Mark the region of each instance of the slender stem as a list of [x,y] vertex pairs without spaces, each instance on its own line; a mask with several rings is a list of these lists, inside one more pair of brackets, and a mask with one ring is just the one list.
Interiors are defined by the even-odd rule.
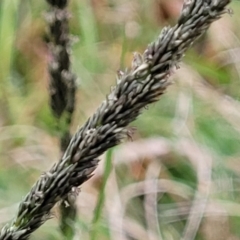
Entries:
[[98,226],[103,209],[104,205],[105,197],[105,192],[106,184],[112,169],[112,154],[113,150],[111,149],[107,151],[104,169],[104,173],[102,182],[100,190],[96,207],[94,213],[94,217],[92,223],[92,230],[90,234],[91,236],[91,240],[95,240],[97,238]]

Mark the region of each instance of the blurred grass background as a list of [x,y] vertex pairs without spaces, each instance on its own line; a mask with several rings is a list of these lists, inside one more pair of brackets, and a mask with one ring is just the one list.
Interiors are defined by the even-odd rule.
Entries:
[[[179,239],[234,240],[240,239],[240,196],[239,192],[240,176],[240,90],[240,51],[239,47],[240,3],[234,0],[230,7],[234,10],[233,16],[224,15],[222,19],[212,25],[208,32],[188,51],[183,63],[173,76],[173,84],[159,102],[152,105],[131,125],[136,128],[133,138],[134,142],[129,141],[114,149],[102,161],[94,177],[82,187],[78,200],[79,214],[76,228],[78,239]],[[48,170],[59,157],[58,132],[48,105],[48,79],[47,66],[49,55],[46,43],[46,23],[43,17],[49,6],[43,1],[0,0],[0,7],[0,172],[0,225],[12,219],[19,202],[44,170]],[[143,52],[147,45],[157,37],[162,27],[176,22],[182,7],[182,0],[90,0],[71,0],[69,9],[72,15],[70,22],[71,33],[80,39],[73,45],[72,58],[73,71],[78,75],[78,88],[76,109],[72,128],[73,132],[92,114],[114,84],[116,71],[130,65],[134,51]],[[58,227],[58,208],[53,211],[54,218],[34,233],[33,239],[61,239]],[[108,163],[103,167],[107,158]]]

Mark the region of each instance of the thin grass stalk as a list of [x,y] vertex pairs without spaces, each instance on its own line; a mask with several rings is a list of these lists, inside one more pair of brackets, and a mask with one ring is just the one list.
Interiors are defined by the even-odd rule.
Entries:
[[[64,153],[71,139],[70,126],[75,106],[75,101],[76,83],[75,85],[76,76],[71,72],[70,51],[71,43],[69,33],[69,13],[67,9],[69,1],[57,0],[47,0],[50,6],[50,9],[47,15],[48,28],[49,34],[49,47],[52,59],[49,65],[50,85],[50,105],[53,114],[57,120],[57,128],[60,133],[61,149],[62,154]],[[74,235],[75,224],[77,213],[77,209],[74,196],[77,191],[73,190],[66,198],[61,201],[59,209],[60,211],[60,229],[64,237],[69,240],[73,239]]]
[[172,73],[172,71],[179,63],[187,49],[192,45],[194,41],[208,29],[211,23],[219,19],[221,15],[228,12],[227,6],[232,0],[188,0],[185,3],[180,17],[177,24],[173,28],[168,27],[164,28],[155,42],[151,43],[146,50],[143,55],[135,54],[131,69],[119,73],[117,77],[117,82],[116,86],[107,97],[96,111],[76,133],[72,138],[62,158],[47,172],[41,176],[20,204],[17,214],[13,221],[2,229],[0,235],[0,240],[28,239],[31,233],[41,226],[51,216],[50,212],[53,207],[59,200],[64,199],[73,187],[77,187],[90,178],[97,165],[99,156],[107,150],[114,146],[118,145],[128,137],[129,133],[126,127],[139,116],[142,110],[149,104],[158,101],[160,97],[165,91],[170,82],[169,77]]
[[91,240],[93,240],[97,239],[97,233],[98,227],[101,217],[102,212],[104,207],[105,197],[105,193],[106,185],[112,169],[112,153],[113,153],[112,149],[111,149],[107,151],[105,162],[103,178],[102,182],[98,196],[98,198],[95,210],[94,209],[94,214],[92,222],[91,231],[90,236],[91,234]]
[[9,96],[11,92],[12,83],[8,80],[12,77],[11,67],[14,57],[13,52],[14,54],[14,44],[16,33],[17,27],[18,9],[20,2],[19,0],[13,0],[10,2],[7,0],[2,0],[0,3],[0,38],[1,54],[1,58],[5,60],[0,62],[0,106],[2,110],[0,115],[4,116],[6,122],[11,123],[9,122],[14,122],[15,117],[11,110],[11,106],[15,104],[12,98],[10,100]]

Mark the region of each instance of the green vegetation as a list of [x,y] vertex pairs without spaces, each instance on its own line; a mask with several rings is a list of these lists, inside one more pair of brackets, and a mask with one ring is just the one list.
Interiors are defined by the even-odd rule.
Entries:
[[[136,128],[131,138],[102,157],[100,165],[95,176],[83,185],[77,199],[78,212],[76,231],[80,239],[179,239],[184,235],[193,239],[220,240],[239,239],[240,207],[239,185],[240,181],[240,104],[239,45],[240,3],[234,0],[230,7],[234,9],[234,16],[226,15],[212,26],[205,36],[201,38],[187,54],[176,73],[171,76],[173,83],[159,101],[148,107],[131,126]],[[48,64],[50,57],[45,41],[47,24],[43,17],[48,7],[44,1],[35,1],[1,0],[0,5],[0,136],[0,223],[2,225],[13,218],[19,202],[42,173],[46,171],[59,159],[60,151],[58,142],[60,137],[55,120],[49,108],[48,83]],[[116,71],[130,65],[134,51],[142,52],[150,41],[156,38],[162,27],[176,22],[178,16],[171,9],[169,1],[116,1],[82,1],[72,0],[69,9],[72,14],[70,21],[70,32],[80,40],[72,46],[72,64],[74,73],[78,76],[78,86],[76,106],[71,129],[72,133],[90,117],[115,83]],[[59,211],[57,206],[52,212],[53,218],[34,233],[32,239],[61,239],[59,228]],[[196,223],[197,218],[201,224]]]

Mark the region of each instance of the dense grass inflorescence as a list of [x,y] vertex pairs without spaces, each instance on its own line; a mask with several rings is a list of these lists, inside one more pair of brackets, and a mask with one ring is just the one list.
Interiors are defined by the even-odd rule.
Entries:
[[[139,116],[143,109],[148,105],[159,100],[159,97],[163,94],[170,82],[169,78],[172,74],[172,70],[177,67],[187,49],[192,45],[194,41],[208,29],[211,23],[219,19],[222,15],[228,11],[226,8],[231,0],[217,0],[213,1],[193,0],[185,3],[180,17],[176,25],[172,27],[165,27],[155,41],[149,45],[143,54],[135,53],[131,68],[124,71],[119,71],[117,77],[117,84],[92,116],[86,122],[73,136],[61,159],[47,172],[42,175],[19,205],[16,216],[12,222],[3,227],[0,236],[0,240],[21,239],[28,239],[32,233],[50,218],[50,211],[57,202],[66,197],[73,187],[77,187],[89,179],[92,175],[98,164],[98,157],[110,148],[119,144],[130,134],[126,127]],[[66,5],[66,1],[62,1],[61,8]],[[48,1],[54,5],[56,1]],[[62,110],[56,112],[60,115]]]

